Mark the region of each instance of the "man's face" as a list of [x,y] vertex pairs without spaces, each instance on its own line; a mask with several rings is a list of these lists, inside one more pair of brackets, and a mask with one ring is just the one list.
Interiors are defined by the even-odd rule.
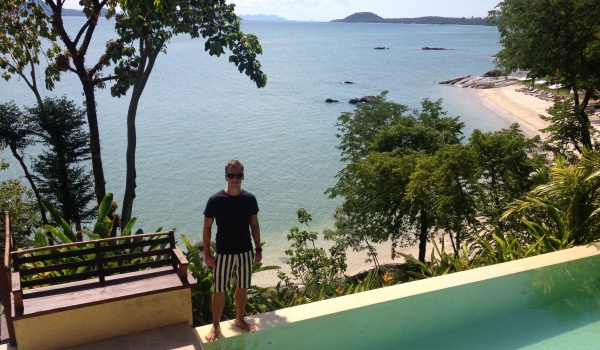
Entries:
[[225,173],[225,178],[228,183],[229,186],[239,187],[241,184],[244,178],[244,174],[243,173],[239,167],[229,167],[226,174]]

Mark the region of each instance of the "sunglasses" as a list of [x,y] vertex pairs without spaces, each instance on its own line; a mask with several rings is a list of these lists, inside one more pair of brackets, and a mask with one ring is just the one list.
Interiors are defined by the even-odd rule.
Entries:
[[235,178],[240,179],[242,179],[244,175],[243,173],[239,173],[237,174],[226,174],[227,178],[231,179]]

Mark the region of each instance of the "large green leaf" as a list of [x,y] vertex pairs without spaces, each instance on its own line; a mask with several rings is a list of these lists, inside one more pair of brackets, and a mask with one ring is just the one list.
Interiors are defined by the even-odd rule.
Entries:
[[[131,235],[131,232],[133,227],[137,220],[136,216],[135,218],[134,216],[122,230],[121,232],[121,236],[127,236]],[[157,232],[159,232],[158,230]]]
[[100,204],[98,210],[98,215],[97,220],[94,227],[94,233],[99,235],[101,238],[105,238],[109,237],[112,227],[112,222],[107,216],[109,212],[113,202],[113,193],[107,193]]
[[98,213],[97,222],[104,222],[104,220],[107,216],[110,209],[112,205],[113,199],[113,194],[111,193],[107,193],[105,197],[103,199],[98,209]]
[[64,235],[69,238],[67,241],[62,240],[63,243],[68,243],[77,241],[76,237],[72,230],[70,226],[61,216],[59,212],[49,201],[42,199],[42,203],[45,208],[50,212],[53,219],[56,223],[58,223],[63,230]]
[[37,231],[35,232],[34,241],[34,248],[45,247],[48,245],[47,238],[45,234],[41,231]]
[[74,236],[72,237],[73,239],[53,226],[51,225],[45,225],[43,228],[48,232],[54,236],[58,238],[58,240],[64,244],[69,243],[75,242],[76,240]]

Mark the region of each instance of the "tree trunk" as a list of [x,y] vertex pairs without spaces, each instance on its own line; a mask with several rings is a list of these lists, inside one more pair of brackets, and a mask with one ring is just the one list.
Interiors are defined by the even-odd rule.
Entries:
[[102,162],[100,140],[98,122],[95,98],[94,87],[91,81],[85,82],[82,77],[83,88],[86,100],[86,105],[88,125],[90,133],[90,148],[92,163],[95,188],[94,191],[95,192],[98,205],[101,203],[106,194],[105,181]]
[[133,202],[136,196],[136,192],[135,190],[137,186],[136,181],[136,147],[137,143],[136,134],[136,127],[135,123],[137,112],[137,108],[141,94],[134,88],[128,111],[127,120],[127,140],[126,163],[126,185],[124,194],[122,211],[121,216],[121,227],[125,227],[131,219],[133,206]]
[[420,222],[419,245],[419,255],[418,259],[422,262],[425,262],[426,251],[427,247],[428,231],[428,219],[424,209],[420,209]]
[[[50,5],[55,15],[52,24],[71,56],[74,70],[81,82],[85,99],[90,141],[90,151],[92,163],[94,182],[94,189],[98,206],[106,195],[105,180],[102,162],[99,131],[95,97],[95,88],[94,75],[98,72],[95,70],[88,70],[85,65],[86,58],[86,54],[99,18],[101,9],[105,4],[95,3],[96,14],[88,19],[87,23],[80,30],[81,37],[78,36],[76,42],[72,41],[65,29],[61,11],[62,11],[62,1]],[[75,45],[82,38],[81,44],[79,48]]]
[[127,117],[127,134],[126,169],[126,184],[121,215],[121,228],[125,227],[130,221],[132,216],[133,202],[136,196],[136,158],[135,158],[137,142],[136,135],[136,119],[139,102],[159,53],[160,53],[165,41],[164,39],[157,43],[153,46],[149,37],[143,36],[140,40],[140,48],[141,56],[130,102]]
[[16,148],[12,144],[8,144],[12,152],[13,156],[17,159],[23,170],[26,178],[28,181],[37,200],[38,205],[40,212],[43,224],[47,224],[48,222],[46,215],[46,210],[42,203],[41,198],[39,191],[36,186],[32,176],[29,172],[27,167],[22,157],[18,153]]

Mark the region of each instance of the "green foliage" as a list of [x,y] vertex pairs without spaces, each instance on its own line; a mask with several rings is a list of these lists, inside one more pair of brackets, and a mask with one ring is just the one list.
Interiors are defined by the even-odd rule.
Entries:
[[[204,49],[211,55],[219,56],[225,53],[226,48],[231,51],[229,61],[237,66],[239,72],[247,75],[259,88],[265,86],[267,77],[261,70],[257,55],[262,54],[262,49],[256,36],[242,33],[239,20],[234,12],[235,4],[228,4],[224,1],[201,2],[186,0],[152,2],[143,0],[122,1],[120,5],[122,12],[116,15],[116,29],[120,39],[118,43],[113,42],[108,56],[116,63],[115,72],[119,78],[111,90],[113,96],[121,96],[140,79],[140,74],[145,75],[146,70],[151,71],[157,55],[161,52],[166,52],[166,44],[174,35],[187,34],[192,38],[202,37],[205,41]],[[136,53],[136,47],[143,50]],[[137,40],[142,45],[134,45]]]
[[[292,241],[291,249],[286,250],[286,255],[290,256],[289,266],[290,264],[292,276],[301,280],[303,284],[318,283],[330,283],[346,270],[345,256],[345,246],[338,243],[330,248],[330,256],[328,257],[324,248],[317,248],[316,243],[318,236],[318,232],[310,232],[306,230],[301,230],[297,227],[293,227],[288,235],[288,240]],[[308,227],[312,219],[311,215],[300,207],[297,212],[299,222]]]
[[190,243],[186,236],[182,234],[182,240],[186,247],[185,255],[189,263],[188,269],[197,282],[197,286],[192,289],[192,313],[194,321],[194,326],[204,325],[212,323],[211,306],[212,270],[203,263],[202,256],[198,247]]
[[[464,182],[466,167],[457,163],[466,160],[451,156],[460,146],[464,124],[457,118],[446,117],[439,100],[435,102],[425,99],[421,103],[421,110],[411,110],[406,106],[386,101],[387,91],[378,97],[379,103],[358,106],[354,112],[342,113],[338,119],[338,127],[342,160],[348,165],[337,174],[338,183],[327,191],[330,197],[344,197],[336,225],[336,236],[341,237],[350,235],[361,238],[346,239],[346,243],[355,242],[354,249],[359,247],[356,243],[371,241],[377,243],[392,240],[393,246],[412,244],[418,239],[421,243],[420,260],[425,258],[425,244],[437,221],[445,218],[446,222],[461,223],[453,229],[463,227],[469,203],[460,201],[456,192],[443,194],[438,191],[450,182],[468,192]],[[463,216],[451,220],[446,213],[441,213],[435,210],[450,206],[453,201],[462,203],[457,214]],[[443,166],[447,171],[433,174],[430,170]],[[442,151],[436,156],[437,152],[451,145],[457,145],[452,151]]]
[[94,209],[90,205],[94,198],[93,183],[88,171],[82,164],[90,159],[88,143],[89,135],[84,129],[85,123],[85,110],[78,108],[73,102],[64,98],[46,98],[42,105],[29,109],[29,124],[33,134],[46,148],[33,160],[32,168],[36,174],[35,178],[40,192],[45,198],[60,206],[62,216],[67,222],[80,227],[82,222],[93,217]]
[[[212,270],[205,265],[199,247],[191,244],[185,235],[182,235],[182,239],[186,247],[185,255],[189,263],[188,269],[192,275],[197,281],[197,286],[192,289],[192,311],[194,322],[194,326],[212,324]],[[263,312],[261,307],[256,306],[256,301],[250,301],[254,298],[260,299],[260,295],[264,289],[253,285],[248,291],[250,298],[247,304],[246,311],[250,314]],[[222,316],[223,319],[235,319],[234,288],[226,293],[226,302]],[[253,265],[252,271],[253,274],[269,270],[280,269],[276,266],[265,266],[261,263]],[[211,251],[214,248],[210,247]]]
[[418,198],[432,198],[430,206],[430,215],[435,217],[435,223],[436,231],[441,230],[447,234],[453,239],[455,252],[459,249],[462,243],[469,235],[470,228],[478,224],[476,217],[476,202],[478,186],[476,167],[476,156],[471,149],[461,144],[449,144],[441,147],[433,156],[420,158],[414,171],[411,175],[409,184],[406,189],[407,197]]
[[32,144],[31,133],[26,122],[25,116],[13,101],[9,103],[4,103],[0,105],[0,146],[9,147],[12,152],[22,151],[23,149]]
[[389,286],[399,282],[394,281],[395,277],[387,270],[383,275],[379,269],[375,269],[368,272],[360,278],[356,279],[347,278],[333,282],[318,282],[314,281],[302,286],[294,285],[287,282],[284,287],[280,281],[275,287],[265,288],[257,288],[248,301],[248,307],[252,313],[262,313],[334,298],[341,296],[354,294]]
[[[31,191],[24,186],[17,180],[8,180],[0,184],[0,210],[10,212],[11,224],[13,235],[13,243],[16,249],[20,248],[25,249],[33,246],[32,234],[36,228],[40,227],[41,220],[36,201]],[[4,255],[5,243],[5,238],[3,234],[0,238],[0,251]]]
[[[108,193],[101,202],[98,208],[98,215],[92,229],[85,227],[79,232],[75,232],[64,218],[62,218],[59,211],[48,201],[43,201],[43,204],[51,215],[54,224],[45,225],[37,232],[35,237],[36,247],[49,245],[45,236],[52,237],[58,244],[64,244],[82,240],[78,236],[90,239],[109,238],[113,229],[114,221],[110,218],[109,213],[111,212],[113,204],[113,197],[112,193]],[[121,230],[121,236],[129,236],[136,221],[135,217],[128,225]]]
[[[466,145],[461,142],[463,125],[458,118],[445,117],[440,101],[422,100],[422,110],[414,110],[410,115],[406,106],[386,101],[384,92],[378,99],[379,103],[360,106],[353,112],[342,113],[338,119],[341,156],[346,165],[338,174],[338,183],[327,191],[331,197],[343,197],[344,201],[336,214],[335,230],[327,233],[355,250],[370,249],[371,243],[392,241],[392,248],[420,242],[419,260],[425,262],[426,241],[433,232],[443,232],[450,236],[454,253],[458,254],[462,245],[475,232],[484,231],[501,224],[500,218],[506,205],[533,186],[528,174],[548,162],[541,154],[539,137],[527,140],[516,123],[501,131],[485,133],[475,129]],[[376,256],[370,250],[369,257]]]
[[475,259],[483,266],[501,263],[520,259],[540,254],[538,247],[540,240],[532,241],[532,238],[518,233],[503,232],[497,228],[496,231],[492,236],[491,242],[487,241],[484,237],[477,236],[476,251]]
[[541,154],[540,138],[537,136],[528,140],[522,133],[519,124],[512,124],[509,128],[494,132],[484,133],[478,130],[474,130],[469,139],[468,145],[476,158],[473,163],[476,167],[477,185],[479,189],[477,197],[478,219],[482,224],[481,230],[488,231],[495,226],[502,225],[501,218],[506,206],[513,200],[520,197],[532,188],[535,182],[528,176],[536,170],[547,166],[547,161],[545,155]]
[[507,210],[505,217],[510,219],[517,215],[543,227],[548,227],[562,241],[565,236],[573,240],[576,245],[592,242],[600,238],[600,152],[592,152],[584,151],[580,162],[569,166],[561,158],[557,158],[557,165],[546,172],[541,171],[533,174],[534,178],[539,181],[538,185],[531,190],[525,198],[514,201]]
[[[45,14],[43,7],[35,2],[26,2],[19,0],[4,0],[0,6],[0,19],[4,26],[0,31],[2,39],[0,43],[0,67],[3,79],[9,80],[15,75],[24,80],[31,89],[37,91],[37,81],[34,75],[36,71],[32,67],[40,63],[40,57],[51,62],[55,56],[56,52],[54,44],[49,48],[43,46],[44,39],[53,39],[55,35],[50,22],[44,20]],[[53,87],[53,82],[50,78],[46,83],[49,88]]]
[[571,162],[576,162],[580,157],[583,152],[582,148],[586,141],[586,137],[591,139],[591,147],[596,150],[600,145],[599,134],[598,130],[591,125],[583,110],[578,114],[573,106],[574,103],[572,99],[567,99],[560,101],[555,101],[552,107],[548,109],[549,116],[544,115],[540,115],[541,119],[550,122],[549,126],[540,131],[550,134],[544,142],[545,148],[553,153],[557,157],[562,157]]
[[[576,149],[586,148],[592,150],[596,145],[590,132],[590,121],[585,111],[591,97],[600,85],[600,77],[597,73],[600,65],[600,38],[597,34],[600,26],[600,8],[595,0],[512,0],[500,2],[494,11],[490,11],[488,18],[498,27],[502,49],[496,56],[496,64],[506,72],[528,70],[531,77],[546,77],[554,82],[563,84],[566,88],[573,91],[574,115],[568,117],[575,119],[567,123],[569,133],[577,135],[573,140],[562,139],[559,141],[577,143]],[[555,137],[561,139],[567,129],[560,128],[548,130],[557,133]]]
[[484,266],[512,261],[569,248],[573,246],[573,242],[568,231],[561,226],[560,217],[553,215],[558,226],[563,228],[557,232],[552,230],[546,226],[523,220],[520,226],[523,230],[517,231],[503,231],[496,226],[493,234],[486,236],[475,236],[475,240],[471,245],[463,244],[458,252],[450,254],[446,252],[442,238],[441,248],[433,240],[433,247],[429,260],[422,262],[408,254],[400,253],[407,263],[416,267],[419,271],[409,271],[409,274],[418,279],[440,276],[450,273],[463,271]]
[[405,263],[413,265],[421,271],[409,271],[409,274],[413,276],[417,279],[421,279],[445,275],[449,273],[463,271],[477,267],[470,258],[471,255],[467,245],[462,245],[461,249],[455,254],[454,253],[450,254],[445,251],[444,238],[442,235],[441,242],[441,248],[433,239],[432,244],[434,248],[431,251],[430,259],[427,261],[421,261],[408,254],[402,253],[398,254],[405,259]]
[[0,105],[0,147],[6,146],[11,150],[12,154],[21,167],[25,175],[38,202],[38,207],[40,212],[41,220],[46,223],[44,208],[39,203],[41,200],[41,196],[34,181],[33,175],[29,171],[28,166],[25,161],[24,150],[33,143],[31,136],[31,131],[24,114],[13,102]]
[[[108,216],[111,210],[112,202],[112,194],[108,193],[105,197],[99,207],[97,220],[92,230],[84,227],[82,231],[74,232],[65,219],[61,217],[60,213],[48,200],[43,203],[52,217],[53,223],[45,225],[39,230],[35,232],[34,243],[34,248],[47,247],[55,243],[66,244],[81,241],[83,236],[89,240],[86,245],[71,245],[61,248],[61,252],[88,250],[95,251],[95,245],[93,241],[104,238],[109,238],[113,228],[113,222]],[[124,258],[118,259],[118,252],[123,249],[105,253],[107,257],[114,257],[114,261],[108,262],[103,266],[110,268],[115,268],[128,265],[134,265],[141,262],[152,262],[154,257],[134,258]],[[95,252],[90,255],[74,256],[59,259],[52,257],[47,260],[42,260],[36,263],[35,267],[43,267],[47,264],[63,264],[68,265],[69,262],[80,262],[94,257]],[[47,272],[39,272],[45,274],[45,277],[69,275],[91,271],[97,268],[92,265],[86,264],[76,269],[68,268],[60,270],[53,270],[49,276]],[[128,247],[127,252],[135,254],[147,250],[157,250],[164,249],[169,243],[153,243],[149,246]],[[121,237],[130,236],[132,227],[136,220],[134,219],[123,229]],[[127,243],[130,239],[101,243],[109,245],[119,245],[123,242]],[[133,239],[152,241],[158,239],[158,236]],[[29,276],[22,276],[26,279],[39,279],[39,273]],[[36,255],[48,254],[41,252],[37,252]],[[143,233],[140,229],[137,233]]]
[[229,61],[237,66],[239,72],[245,74],[260,88],[266,85],[267,77],[262,71],[257,56],[262,54],[262,47],[254,35],[242,33],[240,22],[234,11],[235,5],[222,0],[216,1],[175,0],[169,1],[125,0],[119,2],[121,12],[117,13],[115,28],[120,40],[112,40],[108,42],[104,65],[115,64],[114,73],[115,83],[111,87],[111,94],[116,97],[122,97],[132,88],[131,98],[127,115],[128,140],[126,158],[126,184],[122,208],[122,220],[125,225],[131,218],[136,187],[135,153],[136,149],[136,131],[135,127],[138,104],[160,53],[166,53],[169,40],[178,35],[188,35],[193,39],[203,37],[205,50],[212,56],[221,56],[226,50],[230,50]]

